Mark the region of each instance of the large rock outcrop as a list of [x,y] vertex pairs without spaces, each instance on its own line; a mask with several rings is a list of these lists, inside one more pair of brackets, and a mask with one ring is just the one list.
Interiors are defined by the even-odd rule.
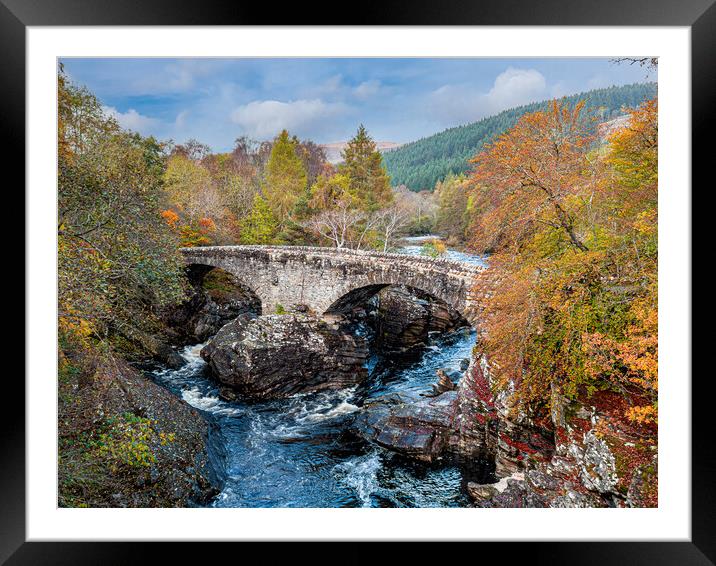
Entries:
[[[208,444],[209,426],[201,414],[162,386],[158,385],[117,357],[98,356],[91,351],[70,349],[62,351],[62,363],[73,368],[77,378],[60,380],[58,403],[58,506],[63,507],[187,507],[204,506],[217,494],[222,481],[219,472],[220,465]],[[100,436],[105,437],[101,446],[111,450],[103,450],[97,441]],[[140,452],[143,456],[142,464],[136,459]],[[132,450],[127,452],[130,440]]]
[[337,389],[356,385],[368,377],[364,365],[369,352],[364,338],[342,332],[335,327],[318,318],[306,315],[289,314],[254,317],[245,314],[223,327],[217,334],[201,351],[201,355],[208,363],[212,373],[219,382],[236,390],[238,394],[255,399],[283,398],[297,394],[329,389]]
[[489,454],[495,459],[497,476],[502,480],[492,485],[468,484],[468,492],[477,507],[645,507],[657,505],[656,482],[657,456],[655,446],[646,430],[639,430],[623,418],[628,402],[623,394],[605,391],[578,395],[577,399],[567,400],[556,388],[552,390],[551,413],[546,419],[536,420],[510,406],[510,392],[514,386],[509,384],[495,393],[488,365],[483,358],[474,360],[461,382],[457,422],[459,430],[459,450],[463,453],[476,452]]
[[432,462],[453,457],[463,462],[494,461],[497,483],[467,482],[467,491],[476,507],[648,507],[657,505],[657,449],[648,432],[625,421],[623,417],[628,401],[619,393],[603,391],[569,401],[553,390],[552,413],[540,421],[510,406],[510,384],[505,388],[495,388],[487,361],[478,355],[472,361],[460,380],[456,391],[448,391],[433,397],[403,394],[389,395],[366,406],[356,418],[355,427],[358,433],[371,442],[417,460]]
[[376,344],[382,352],[397,353],[406,352],[427,342],[431,332],[444,332],[467,324],[460,314],[443,302],[421,291],[403,286],[392,286],[379,293],[373,323],[376,334]]

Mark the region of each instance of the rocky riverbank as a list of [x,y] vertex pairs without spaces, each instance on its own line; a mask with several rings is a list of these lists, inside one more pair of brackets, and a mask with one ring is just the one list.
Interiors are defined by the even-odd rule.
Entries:
[[198,412],[118,358],[76,353],[60,360],[60,372],[58,438],[59,446],[58,476],[59,480],[59,505],[74,507],[186,507],[206,504],[217,492],[218,484],[206,447],[208,424]]
[[494,395],[488,364],[481,356],[476,356],[462,377],[456,391],[448,391],[427,399],[400,395],[389,396],[366,407],[355,421],[355,431],[371,442],[417,460],[432,462],[456,457],[464,461],[487,459],[495,461],[497,484],[467,483],[467,490],[476,507],[652,507],[657,505],[657,449],[653,433],[622,419],[627,399],[615,393],[600,392],[570,401],[554,392],[551,419],[541,423],[511,410],[506,391]]

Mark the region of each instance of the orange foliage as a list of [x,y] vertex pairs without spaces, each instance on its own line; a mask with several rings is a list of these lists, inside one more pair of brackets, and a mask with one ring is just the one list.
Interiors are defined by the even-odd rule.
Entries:
[[171,228],[175,227],[179,219],[179,217],[175,212],[170,209],[168,209],[161,212],[162,217]]
[[593,119],[584,115],[582,103],[572,108],[555,101],[547,111],[525,115],[510,129],[471,161],[476,165],[469,179],[474,215],[471,227],[472,243],[478,250],[492,252],[490,263],[500,282],[488,299],[485,312],[485,332],[480,345],[493,361],[498,389],[514,383],[513,401],[523,409],[548,408],[554,386],[568,397],[610,388],[633,400],[625,416],[638,423],[656,422],[658,387],[657,264],[657,102],[652,100],[632,112],[626,127],[610,135],[606,144],[598,145]]

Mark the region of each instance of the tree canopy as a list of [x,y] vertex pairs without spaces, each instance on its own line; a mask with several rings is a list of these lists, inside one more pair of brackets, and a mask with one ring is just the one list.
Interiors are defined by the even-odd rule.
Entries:
[[581,103],[572,107],[556,101],[547,109],[522,116],[515,126],[499,137],[474,158],[469,183],[475,211],[470,229],[472,245],[479,251],[491,251],[490,264],[501,282],[488,301],[482,346],[494,361],[494,370],[501,383],[515,382],[515,403],[524,411],[548,411],[555,391],[566,396],[588,395],[603,389],[627,393],[633,404],[625,413],[630,420],[642,423],[655,423],[657,412],[657,154],[658,150],[657,105],[655,98],[630,111],[627,123],[601,141],[595,135]]
[[114,330],[125,332],[146,317],[137,315],[151,305],[164,305],[182,297],[182,265],[177,253],[177,241],[160,215],[163,186],[164,160],[163,146],[154,139],[123,131],[114,120],[106,115],[99,101],[85,89],[73,85],[61,71],[58,83],[58,264],[60,325],[68,327],[82,326],[100,336]]

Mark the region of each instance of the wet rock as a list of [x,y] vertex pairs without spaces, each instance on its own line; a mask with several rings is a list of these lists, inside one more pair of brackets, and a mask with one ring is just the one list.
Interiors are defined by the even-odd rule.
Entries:
[[375,321],[378,346],[382,351],[395,353],[406,352],[427,342],[431,332],[443,332],[467,324],[458,313],[447,305],[431,296],[418,290],[401,286],[392,286],[379,293]]
[[473,482],[469,482],[467,485],[467,492],[473,501],[483,501],[491,499],[499,493],[497,489],[492,484],[477,484]]
[[340,389],[358,384],[367,377],[367,371],[363,366],[368,355],[367,343],[363,338],[342,332],[318,318],[305,315],[292,314],[254,317],[244,314],[223,327],[217,334],[201,351],[201,355],[208,363],[214,377],[222,384],[232,388],[242,396],[259,399],[282,398],[297,394],[329,389]]
[[443,369],[438,369],[436,373],[437,373],[438,377],[438,382],[432,386],[432,391],[422,396],[429,397],[436,397],[448,391],[453,391],[457,389],[457,387],[450,377],[446,373]]
[[158,346],[155,356],[157,360],[163,363],[170,368],[175,369],[182,367],[185,363],[184,358],[168,344],[160,343]]
[[368,440],[386,448],[416,459],[429,462],[437,460],[445,456],[450,445],[450,438],[454,430],[454,416],[456,392],[447,392],[439,396],[427,399],[411,394],[395,394],[387,396],[366,407],[356,418],[354,425],[357,432]]
[[236,402],[239,398],[236,391],[230,387],[220,387],[218,394],[220,399],[230,402]]

